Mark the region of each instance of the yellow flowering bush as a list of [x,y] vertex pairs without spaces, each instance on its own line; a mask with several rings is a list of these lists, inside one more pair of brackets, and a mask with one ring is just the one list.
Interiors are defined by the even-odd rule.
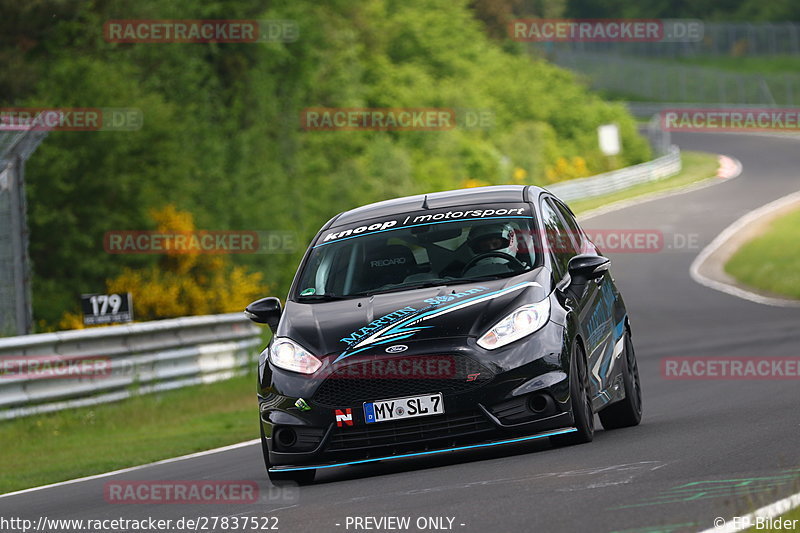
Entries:
[[[263,274],[249,272],[245,267],[232,265],[227,255],[178,252],[166,251],[156,266],[142,269],[125,269],[116,277],[105,282],[108,293],[133,293],[134,320],[143,321],[193,315],[200,315],[240,311],[250,302],[268,293],[270,289],[263,282]],[[172,204],[150,212],[159,233],[192,232],[196,230],[191,213],[179,211]],[[71,312],[64,314],[58,325],[62,329],[79,329],[83,327],[81,314]]]
[[481,180],[470,178],[463,180],[461,184],[461,188],[468,188],[481,187],[490,185],[488,182]]
[[554,183],[566,180],[589,176],[590,174],[585,159],[579,156],[575,156],[570,159],[561,156],[557,159],[555,164],[545,169],[545,177],[548,183]]

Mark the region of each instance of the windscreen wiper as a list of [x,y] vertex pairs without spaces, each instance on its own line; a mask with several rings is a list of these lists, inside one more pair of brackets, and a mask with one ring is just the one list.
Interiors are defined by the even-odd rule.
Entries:
[[414,284],[403,285],[399,285],[392,287],[367,291],[352,294],[349,296],[370,296],[376,294],[380,294],[392,292],[399,290],[410,290],[435,286],[445,285],[453,281],[449,279],[439,279],[437,280],[430,280]]
[[297,299],[298,302],[326,301],[330,301],[345,300],[349,298],[347,297],[330,294],[316,294],[314,295],[299,296]]
[[510,277],[526,272],[530,271],[530,268],[525,270],[516,272],[510,272],[477,277],[471,278],[460,278],[452,280],[451,279],[451,283],[460,283],[480,281],[494,280],[499,279]]

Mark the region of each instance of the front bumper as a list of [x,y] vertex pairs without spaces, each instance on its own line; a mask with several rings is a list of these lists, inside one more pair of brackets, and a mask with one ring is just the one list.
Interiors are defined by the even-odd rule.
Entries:
[[[535,334],[501,349],[490,352],[478,347],[473,339],[444,339],[415,346],[410,343],[408,353],[402,357],[425,357],[429,354],[451,354],[460,361],[458,373],[481,371],[478,377],[462,384],[460,374],[449,380],[362,383],[344,380],[336,384],[341,391],[334,395],[324,381],[305,379],[298,387],[298,377],[275,369],[268,371],[269,386],[262,386],[259,396],[261,416],[271,467],[282,470],[290,467],[309,468],[313,465],[339,465],[487,446],[551,436],[573,424],[569,403],[569,362],[563,339],[563,328],[552,323]],[[367,424],[364,419],[363,402],[438,392],[443,392],[445,414]],[[336,412],[352,415],[352,425],[337,425]],[[294,405],[300,396],[312,409],[304,411]]]
[[314,464],[310,464],[302,466],[294,466],[290,465],[282,466],[275,466],[270,468],[270,472],[280,472],[323,469],[352,465],[406,458],[416,457],[484,448],[512,444],[576,432],[577,428],[569,427],[526,436],[470,445],[457,446],[420,452],[416,452],[340,462]]

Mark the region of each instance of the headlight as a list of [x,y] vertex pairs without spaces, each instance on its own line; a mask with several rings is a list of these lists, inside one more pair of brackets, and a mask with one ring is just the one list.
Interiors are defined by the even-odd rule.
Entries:
[[287,338],[275,340],[270,349],[270,360],[275,366],[287,370],[307,374],[311,374],[315,372],[322,366],[322,362],[298,344]]
[[550,302],[548,297],[540,302],[520,307],[497,323],[477,341],[479,346],[488,350],[499,348],[541,329],[549,321],[550,311]]

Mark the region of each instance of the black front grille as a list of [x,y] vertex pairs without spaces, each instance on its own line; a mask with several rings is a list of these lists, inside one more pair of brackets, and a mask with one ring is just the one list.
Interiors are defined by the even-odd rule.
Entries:
[[[493,377],[493,373],[481,364],[468,357],[459,355],[439,355],[433,356],[417,355],[415,356],[373,358],[368,361],[354,361],[342,366],[324,380],[313,396],[313,401],[318,404],[333,407],[351,406],[362,402],[436,393],[451,394],[472,390],[490,381]],[[384,377],[396,375],[389,372],[377,377],[375,369],[371,370],[374,377],[365,378],[357,377],[364,374],[364,365],[381,364],[381,369],[392,363],[397,368],[413,368],[414,364],[419,365],[430,357],[451,361],[453,366],[439,376],[418,378],[418,373],[411,372],[412,377],[406,378]]]
[[481,414],[476,412],[471,414],[451,415],[435,415],[406,420],[379,422],[356,427],[335,428],[327,447],[329,451],[346,450],[354,450],[385,447],[395,447],[399,445],[412,445],[416,443],[427,443],[442,439],[455,439],[465,436],[494,431],[496,427]]

